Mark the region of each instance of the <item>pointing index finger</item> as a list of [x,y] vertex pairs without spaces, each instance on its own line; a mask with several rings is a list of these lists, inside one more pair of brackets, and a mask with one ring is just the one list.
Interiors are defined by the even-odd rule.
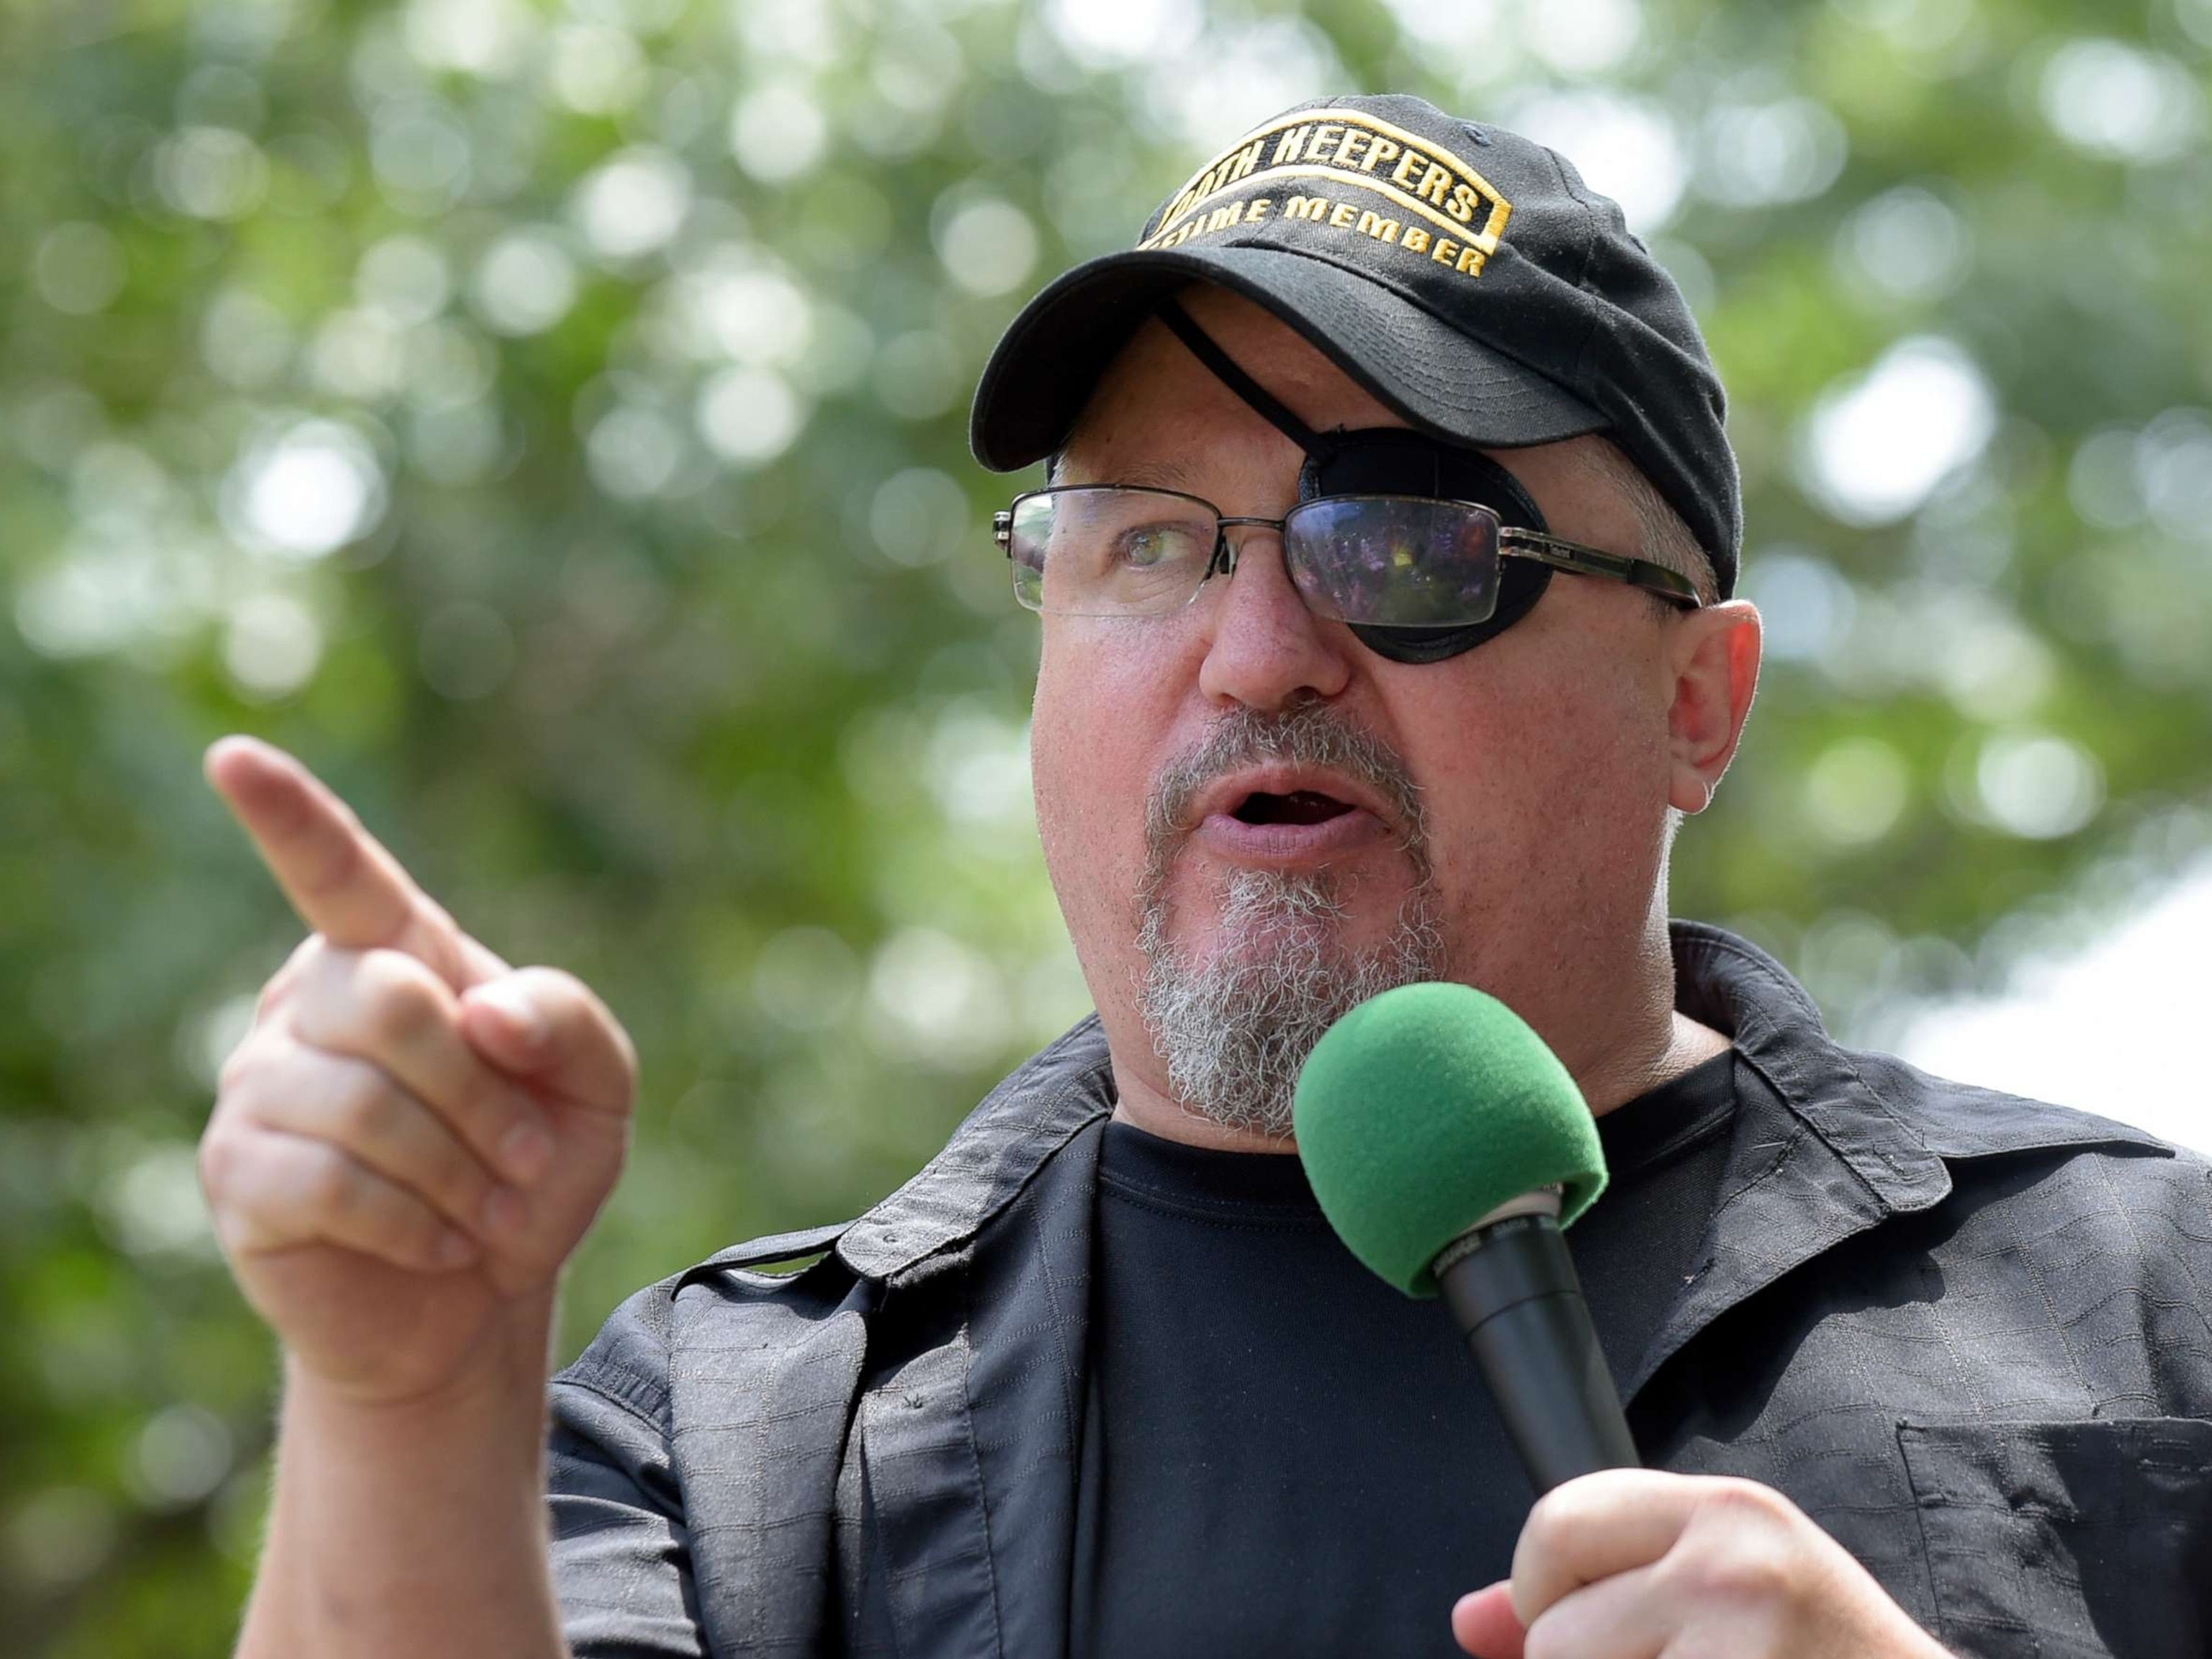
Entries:
[[252,738],[232,735],[211,745],[205,758],[205,775],[254,842],[261,857],[302,921],[338,948],[362,950],[390,946],[416,957],[457,987],[468,982],[457,931],[443,910],[419,890],[394,857],[369,834],[345,803],[289,754]]

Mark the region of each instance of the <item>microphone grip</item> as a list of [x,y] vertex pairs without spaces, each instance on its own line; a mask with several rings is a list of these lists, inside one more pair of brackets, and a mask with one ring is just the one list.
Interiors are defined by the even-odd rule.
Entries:
[[1465,1235],[1439,1255],[1434,1271],[1440,1289],[1467,1339],[1514,1445],[1538,1495],[1587,1473],[1641,1465],[1608,1366],[1597,1341],[1563,1235],[1553,1216],[1520,1214]]

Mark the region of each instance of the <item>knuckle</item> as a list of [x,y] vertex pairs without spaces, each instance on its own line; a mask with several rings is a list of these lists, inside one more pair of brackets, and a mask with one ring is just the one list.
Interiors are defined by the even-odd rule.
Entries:
[[1715,1478],[1698,1498],[1699,1512],[1739,1525],[1766,1525],[1783,1520],[1794,1511],[1779,1492],[1760,1483],[1734,1477]]
[[392,1088],[373,1067],[357,1063],[345,1066],[336,1085],[327,1113],[340,1138],[357,1146],[385,1146],[397,1137],[400,1106]]
[[469,1158],[454,1149],[441,1149],[426,1178],[434,1198],[449,1212],[473,1218],[489,1192],[492,1184],[489,1176]]
[[1548,1558],[1573,1530],[1581,1508],[1577,1495],[1563,1486],[1545,1494],[1532,1508],[1523,1527],[1523,1538],[1528,1547],[1540,1557]]
[[445,1115],[448,1124],[473,1144],[485,1144],[479,1137],[495,1136],[518,1114],[513,1089],[482,1063],[471,1063],[459,1078],[458,1090]]
[[516,969],[509,977],[521,994],[557,1017],[572,1016],[590,1001],[591,993],[576,976],[564,969],[546,965],[531,965]]
[[383,1044],[402,1048],[414,1045],[434,1030],[444,1015],[443,1001],[427,969],[396,951],[375,951],[365,958],[362,971],[364,1011],[371,1034]]
[[1770,1604],[1794,1592],[1799,1559],[1794,1533],[1784,1523],[1790,1508],[1778,1492],[1748,1481],[1729,1480],[1717,1482],[1699,1498],[1697,1512],[1665,1565],[1688,1595],[1741,1608]]
[[1786,1562],[1778,1552],[1755,1543],[1740,1543],[1732,1547],[1699,1552],[1688,1577],[1688,1588],[1700,1600],[1739,1607],[1765,1605],[1779,1599],[1790,1587],[1790,1577]]
[[202,1137],[197,1149],[196,1166],[201,1188],[211,1207],[219,1210],[226,1207],[235,1184],[239,1150],[232,1135],[218,1127],[211,1127]]
[[222,1062],[216,1074],[216,1091],[218,1101],[235,1097],[244,1093],[253,1070],[253,1046],[249,1039],[243,1040],[230,1051]]
[[513,979],[555,1027],[592,1045],[604,1043],[626,1089],[634,1092],[639,1071],[639,1058],[629,1034],[606,1004],[586,982],[566,969],[535,964],[515,970]]
[[352,1214],[362,1205],[362,1189],[345,1158],[332,1149],[318,1147],[311,1154],[301,1182],[302,1198],[313,1210],[326,1216],[342,1217]]

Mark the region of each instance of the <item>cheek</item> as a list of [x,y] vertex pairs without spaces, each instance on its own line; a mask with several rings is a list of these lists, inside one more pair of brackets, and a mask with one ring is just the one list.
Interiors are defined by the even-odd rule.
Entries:
[[1439,734],[1413,762],[1428,793],[1434,863],[1447,901],[1468,914],[1492,915],[1587,905],[1596,890],[1639,870],[1656,827],[1663,823],[1667,781],[1664,712],[1656,708],[1632,663],[1601,667],[1503,662],[1470,665],[1471,685],[1436,690],[1459,711],[1455,717],[1439,710],[1407,717],[1420,723],[1401,727]]
[[1146,789],[1172,720],[1174,672],[1163,654],[1136,641],[1097,639],[1096,630],[1126,629],[1126,624],[1054,621],[1048,621],[1034,701],[1031,754],[1037,819],[1048,868],[1064,907],[1072,907],[1080,892],[1095,891],[1101,902],[1127,903],[1142,870],[1144,807]]

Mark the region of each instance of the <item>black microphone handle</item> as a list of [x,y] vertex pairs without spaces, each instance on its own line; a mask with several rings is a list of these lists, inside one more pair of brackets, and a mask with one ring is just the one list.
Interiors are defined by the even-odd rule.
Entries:
[[1504,1425],[1538,1495],[1577,1477],[1601,1469],[1641,1466],[1612,1376],[1595,1334],[1563,1234],[1552,1216],[1528,1213],[1509,1218],[1462,1236],[1437,1257],[1435,1276],[1486,1382]]

